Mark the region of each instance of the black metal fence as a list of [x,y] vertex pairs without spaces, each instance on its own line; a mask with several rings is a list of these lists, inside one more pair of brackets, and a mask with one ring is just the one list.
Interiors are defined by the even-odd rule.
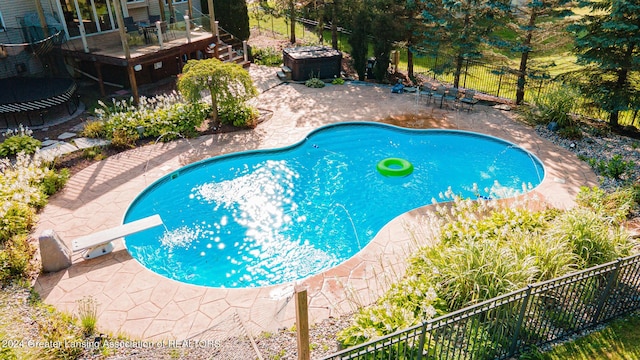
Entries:
[[[459,86],[465,88],[472,89],[485,94],[512,101],[516,100],[517,71],[507,66],[490,64],[475,60],[465,59],[462,66]],[[418,51],[414,57],[414,72],[437,81],[452,84],[454,76],[452,72],[442,70],[453,63],[453,56],[439,55],[432,57],[425,56]],[[570,86],[558,78],[528,76],[526,81],[524,102],[534,103],[542,96],[554,91],[563,86]],[[578,98],[572,111],[576,114],[598,119],[607,119],[609,114],[594,104],[589,102],[586,98]],[[630,125],[637,126],[639,111],[624,111],[619,113],[619,124],[624,125]]]
[[361,345],[346,349],[324,358],[323,360],[374,359],[506,359],[536,347],[542,346],[611,320],[640,308],[640,255],[636,255],[538,284],[471,306]]

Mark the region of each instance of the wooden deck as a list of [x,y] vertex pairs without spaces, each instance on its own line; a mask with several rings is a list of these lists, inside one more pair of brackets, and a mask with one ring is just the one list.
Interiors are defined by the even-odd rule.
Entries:
[[[176,53],[189,54],[199,50],[204,50],[210,44],[215,42],[214,36],[208,32],[196,29],[189,33],[190,41],[185,30],[175,29],[169,32],[161,48],[155,33],[148,32],[146,39],[143,33],[127,34],[130,51],[130,61],[133,65],[153,62]],[[113,32],[86,36],[89,53],[84,51],[82,39],[74,39],[62,44],[62,51],[64,55],[86,60],[119,66],[128,66],[118,30]]]

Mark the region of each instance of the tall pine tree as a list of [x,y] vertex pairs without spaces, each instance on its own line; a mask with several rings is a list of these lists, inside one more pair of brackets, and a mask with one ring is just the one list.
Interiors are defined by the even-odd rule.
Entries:
[[[573,4],[573,0],[529,0],[522,6],[517,7],[519,15],[516,17],[517,31],[519,34],[518,44],[513,51],[521,53],[518,75],[516,94],[516,103],[519,104],[524,100],[526,79],[529,66],[530,55],[534,50],[534,48],[540,49],[543,43],[550,36],[558,35],[559,31],[558,27],[562,26],[562,33],[565,33],[563,23],[557,20],[567,17],[572,14],[569,6]],[[541,36],[535,37],[533,36],[543,34],[547,36]],[[553,45],[558,45],[554,41]]]
[[498,40],[493,36],[493,29],[502,26],[510,19],[510,0],[424,0],[425,8],[422,13],[424,19],[428,26],[424,33],[425,41],[423,45],[434,57],[442,50],[448,50],[453,56],[454,87],[458,87],[463,64],[465,59],[482,58],[482,45],[486,43],[493,44]]
[[[219,21],[219,26],[241,40],[248,40],[250,36],[249,18],[247,4],[245,0],[214,0],[214,11],[216,19]],[[203,11],[203,13],[208,14],[208,2],[205,0],[201,0],[201,4]]]
[[581,78],[580,85],[581,92],[609,113],[609,124],[613,127],[619,126],[619,115],[620,111],[640,108],[640,0],[581,0],[579,6],[583,8],[588,8],[592,11],[568,29],[574,33],[578,63],[585,65],[587,69],[580,71]]

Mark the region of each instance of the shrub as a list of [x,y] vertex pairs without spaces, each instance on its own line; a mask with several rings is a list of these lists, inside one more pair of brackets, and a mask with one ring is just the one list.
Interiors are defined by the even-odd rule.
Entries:
[[41,146],[41,142],[39,140],[32,138],[32,130],[26,127],[22,127],[21,123],[18,129],[8,129],[3,135],[5,139],[0,145],[0,156],[4,157],[17,155],[18,153],[23,152],[30,155],[36,152]]
[[573,122],[570,113],[573,109],[577,97],[577,93],[574,89],[567,87],[561,87],[555,91],[548,93],[542,97],[537,105],[541,108],[541,117],[547,120],[547,123],[553,121],[557,123],[560,128],[565,128],[573,125]]
[[637,203],[634,194],[634,188],[630,187],[619,189],[609,193],[599,188],[595,187],[591,188],[587,187],[581,187],[579,192],[576,197],[576,203],[583,208],[589,209],[605,217],[609,217],[617,221],[623,221],[630,215]]
[[568,87],[562,87],[541,97],[536,101],[536,107],[528,112],[524,112],[523,116],[529,120],[541,124],[547,124],[551,122],[556,122],[561,129],[573,126],[573,121],[570,114],[573,109],[577,96],[577,92],[573,89]]
[[94,121],[90,121],[86,123],[81,133],[82,136],[90,138],[106,138],[107,136],[105,128],[105,124],[103,121],[95,120]]
[[137,132],[127,131],[127,129],[115,129],[112,134],[111,145],[112,146],[117,149],[126,149],[135,148],[136,142],[139,138],[139,134]]
[[499,246],[493,241],[484,239],[476,241],[469,239],[455,245],[444,245],[429,249],[428,256],[433,267],[433,281],[441,285],[437,294],[444,299],[451,310],[456,310],[475,303],[490,299],[494,297],[523,287],[534,280],[537,271],[534,266],[535,258],[530,255],[522,256],[507,246]]
[[578,257],[577,267],[582,269],[612,261],[619,257],[628,255],[630,248],[630,243],[628,235],[620,226],[612,226],[611,218],[604,218],[598,213],[586,208],[576,208],[565,212],[552,221],[547,235],[571,244],[573,251]]
[[623,160],[622,156],[616,153],[611,159],[607,160],[600,160],[593,158],[588,158],[584,159],[597,173],[603,176],[619,180],[629,172],[635,168],[636,164],[632,160],[627,161]]
[[321,80],[318,78],[313,77],[309,79],[305,82],[305,84],[306,86],[312,88],[323,88],[325,85],[325,83]]
[[271,47],[264,48],[254,48],[252,51],[253,58],[255,64],[269,66],[278,66],[283,63],[282,53]]
[[59,175],[44,166],[42,160],[37,156],[32,158],[20,152],[13,163],[7,159],[0,160],[0,235],[0,270],[3,282],[7,282],[13,277],[18,278],[23,275],[22,271],[29,271],[28,263],[33,253],[31,246],[26,240],[26,235],[34,225],[36,220],[36,210],[44,206],[48,197],[63,186],[68,176],[68,172],[64,169]]
[[542,232],[534,232],[514,231],[510,236],[510,245],[517,253],[519,258],[523,258],[527,256],[533,256],[533,268],[535,271],[535,281],[543,281],[552,279],[569,273],[575,270],[576,257],[571,246],[567,243],[555,237],[547,236]]
[[200,102],[184,103],[181,97],[176,92],[165,95],[159,95],[151,98],[141,97],[139,105],[135,106],[128,100],[112,101],[109,105],[99,101],[100,108],[96,109],[96,115],[104,120],[104,131],[106,139],[111,139],[115,147],[123,149],[135,146],[135,142],[141,137],[147,137],[157,138],[162,141],[170,141],[180,137],[194,137],[198,135],[197,128],[202,125],[210,111],[210,105]]
[[345,81],[341,78],[335,78],[332,80],[332,84],[337,85],[341,85],[345,83]]
[[62,169],[58,172],[50,169],[45,172],[41,185],[43,193],[48,196],[52,195],[56,193],[63,188],[70,176],[69,169]]
[[8,284],[13,280],[24,277],[24,276],[32,271],[34,267],[31,261],[36,250],[35,246],[29,242],[27,234],[13,235],[9,240],[0,245],[0,283],[4,284]]
[[579,127],[575,125],[571,125],[559,129],[558,134],[560,137],[572,140],[577,140],[582,139],[583,136],[580,127]]
[[226,124],[231,124],[237,127],[255,127],[255,123],[258,116],[258,112],[256,108],[243,104],[243,105],[227,108],[222,109],[219,114],[219,119],[221,123]]
[[98,146],[94,146],[89,148],[83,149],[83,157],[87,159],[98,161],[102,160],[106,158],[106,156],[103,152],[102,148]]
[[27,233],[34,226],[36,217],[35,210],[31,208],[26,204],[21,203],[15,202],[5,202],[9,207],[4,211],[0,220],[0,245],[8,241],[13,236]]

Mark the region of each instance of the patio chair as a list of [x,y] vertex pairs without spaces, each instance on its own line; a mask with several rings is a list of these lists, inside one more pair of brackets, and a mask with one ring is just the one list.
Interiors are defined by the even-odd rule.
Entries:
[[440,108],[442,108],[443,103],[445,95],[446,95],[446,90],[445,86],[441,85],[439,85],[436,89],[431,95],[431,97],[434,101],[439,100],[440,102]]
[[149,23],[152,24],[153,24],[158,21],[161,21],[161,16],[159,15],[149,15]]
[[475,90],[466,90],[464,96],[460,101],[463,105],[467,105],[467,111],[471,111],[473,107],[479,100],[474,98],[475,94]]
[[[456,107],[457,107],[459,99],[458,97],[459,93],[459,92],[458,88],[454,87],[450,87],[444,97],[444,102],[453,102],[455,108]],[[441,106],[442,108],[442,103]]]
[[133,17],[124,17],[123,20],[126,30],[127,33],[138,32],[139,32],[140,29],[133,19]]
[[419,102],[421,100],[423,96],[428,98],[427,99],[426,103],[429,103],[431,100],[434,92],[433,88],[429,85],[425,85],[422,89],[418,88],[417,94]]

